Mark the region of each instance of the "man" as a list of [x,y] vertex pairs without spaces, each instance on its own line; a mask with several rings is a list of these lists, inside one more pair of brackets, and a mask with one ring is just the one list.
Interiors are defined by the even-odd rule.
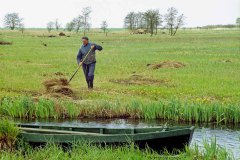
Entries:
[[103,49],[102,46],[92,43],[90,43],[88,37],[82,37],[82,44],[83,44],[79,50],[77,56],[77,62],[79,66],[81,61],[82,63],[83,61],[82,66],[83,70],[86,80],[88,87],[88,89],[93,89],[94,72],[96,63],[95,50],[97,50],[101,51]]

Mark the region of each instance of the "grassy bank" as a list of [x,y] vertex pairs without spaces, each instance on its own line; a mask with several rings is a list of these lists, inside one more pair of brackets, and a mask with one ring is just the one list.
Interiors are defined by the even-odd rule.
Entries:
[[80,118],[123,118],[146,119],[155,119],[174,120],[180,122],[184,121],[187,122],[203,123],[204,122],[213,122],[227,124],[229,123],[234,124],[240,124],[240,108],[239,104],[232,104],[210,103],[185,103],[178,100],[164,101],[160,101],[148,103],[142,103],[139,101],[133,101],[130,103],[115,101],[117,102],[99,101],[86,102],[76,101],[61,101],[41,98],[37,100],[29,97],[22,97],[10,98],[4,97],[0,102],[0,115],[16,118],[34,119],[37,118],[53,118],[57,119]]
[[213,140],[211,143],[205,143],[203,148],[199,148],[196,144],[193,148],[186,147],[186,152],[175,151],[177,154],[172,155],[172,154],[165,152],[161,154],[156,153],[150,150],[140,150],[132,144],[120,147],[103,147],[95,146],[87,144],[75,144],[71,150],[64,151],[63,148],[53,144],[49,144],[45,147],[33,149],[27,145],[22,144],[20,148],[11,152],[5,151],[0,151],[0,158],[5,160],[16,159],[20,160],[31,159],[39,160],[46,159],[58,159],[62,160],[69,159],[78,159],[91,160],[104,159],[108,160],[115,159],[121,159],[126,160],[124,159],[141,160],[151,160],[155,159],[166,160],[166,159],[170,160],[177,159],[181,160],[192,159],[204,160],[208,159],[227,160],[234,160],[234,157],[228,152],[224,149],[217,146],[216,141]]

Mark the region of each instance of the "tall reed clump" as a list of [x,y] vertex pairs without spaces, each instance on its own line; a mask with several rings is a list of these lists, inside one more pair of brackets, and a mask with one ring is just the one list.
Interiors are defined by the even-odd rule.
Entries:
[[215,136],[210,142],[206,142],[208,141],[205,139],[203,141],[203,147],[200,147],[196,144],[195,143],[193,147],[185,147],[186,155],[188,157],[194,157],[194,159],[199,159],[220,160],[233,160],[235,159],[232,153],[228,151],[224,148],[221,147],[217,145],[217,141]]
[[15,141],[16,142],[18,134],[19,134],[19,130],[16,125],[12,122],[6,119],[2,118],[0,120],[0,150],[13,150],[13,149],[15,145]]
[[172,120],[180,122],[186,122],[203,123],[208,122],[221,123],[228,124],[226,123],[236,124],[240,123],[240,104],[203,103],[197,102],[198,103],[182,102],[179,100],[159,101],[155,102],[145,103],[136,100],[129,103],[116,101],[115,102],[103,101],[95,101],[84,103],[77,103],[73,101],[60,101],[52,100],[41,98],[36,102],[29,97],[25,97],[11,98],[6,97],[1,100],[0,105],[0,115],[21,118],[26,118],[30,119],[35,118],[53,118],[57,119],[76,118],[123,118],[146,119],[157,119]]

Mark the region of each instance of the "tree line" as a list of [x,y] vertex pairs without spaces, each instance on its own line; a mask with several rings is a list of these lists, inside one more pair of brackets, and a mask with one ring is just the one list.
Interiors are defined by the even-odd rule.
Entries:
[[152,9],[148,10],[145,12],[131,12],[127,14],[124,20],[124,24],[125,28],[129,29],[130,31],[134,33],[139,30],[139,29],[144,30],[145,33],[150,33],[152,37],[152,35],[157,33],[159,27],[164,26],[164,28],[168,29],[169,35],[174,36],[179,28],[184,25],[185,16],[182,14],[179,15],[177,9],[173,7],[172,7],[168,9],[166,14],[162,15],[159,13],[159,9],[153,10]]
[[[62,29],[72,32],[70,31],[74,31],[78,32],[82,29],[83,30],[83,34],[86,35],[86,32],[90,30],[91,26],[90,19],[91,19],[90,15],[92,11],[91,7],[85,7],[84,9],[83,7],[81,14],[80,14],[67,23],[65,27],[62,27],[62,25],[57,18],[55,21],[51,21],[47,23],[46,28],[49,31],[47,32],[51,32],[53,30],[57,30]],[[11,29],[11,30],[18,29],[22,31],[22,32],[24,31],[24,27],[23,18],[20,17],[18,13],[11,13],[5,15],[4,22],[5,27]],[[107,37],[108,26],[107,21],[102,21],[101,27],[100,27],[103,31],[103,32]]]
[[[157,34],[160,27],[168,29],[168,34],[172,36],[176,34],[178,29],[185,24],[185,16],[182,14],[178,14],[178,10],[173,7],[168,9],[166,14],[161,15],[158,9],[154,10],[148,10],[145,12],[132,12],[128,13],[124,19],[124,26],[132,32],[135,33],[141,30],[141,33],[150,33],[152,37],[152,34]],[[70,31],[80,32],[78,31],[83,30],[84,36],[88,30],[89,31],[91,27],[91,23],[90,22],[92,9],[89,7],[85,7],[79,15],[74,18],[63,27],[62,26],[58,19],[48,22],[46,26],[47,30],[50,32],[55,29],[57,30],[62,29],[72,32]],[[20,17],[18,13],[7,13],[4,18],[4,23],[5,27],[12,30],[19,29],[22,33],[25,29],[23,21],[23,18]],[[240,17],[236,19],[236,25],[232,24],[226,25],[212,25],[204,26],[201,28],[212,28],[216,27],[233,28],[234,26],[240,28]],[[102,21],[100,28],[102,29],[104,34],[107,36],[108,30],[108,26],[107,21]]]

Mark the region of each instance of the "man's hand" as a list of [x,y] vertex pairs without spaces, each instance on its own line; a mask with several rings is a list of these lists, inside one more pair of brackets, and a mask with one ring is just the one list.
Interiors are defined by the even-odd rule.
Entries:
[[91,49],[92,49],[96,46],[93,45],[91,45]]

